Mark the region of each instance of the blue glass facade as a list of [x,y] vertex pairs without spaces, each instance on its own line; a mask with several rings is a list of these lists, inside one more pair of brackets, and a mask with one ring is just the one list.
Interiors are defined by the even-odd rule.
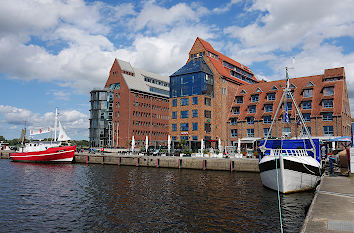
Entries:
[[193,59],[180,69],[176,72],[170,76],[170,98],[197,95],[201,95],[214,96],[214,81],[213,74],[202,57]]

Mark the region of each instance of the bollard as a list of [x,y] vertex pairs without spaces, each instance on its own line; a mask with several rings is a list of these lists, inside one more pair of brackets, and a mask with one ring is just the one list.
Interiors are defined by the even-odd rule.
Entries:
[[89,161],[89,157],[87,156],[86,156],[86,163],[87,165]]
[[158,168],[160,164],[160,159],[157,158],[156,161],[156,167]]
[[137,158],[136,161],[136,167],[140,166],[139,165],[139,160],[141,159]]
[[231,173],[234,169],[234,165],[235,167],[234,162],[235,161],[230,161],[230,171]]
[[179,170],[182,166],[182,159],[179,159]]
[[207,164],[207,160],[203,160],[203,170],[206,170]]

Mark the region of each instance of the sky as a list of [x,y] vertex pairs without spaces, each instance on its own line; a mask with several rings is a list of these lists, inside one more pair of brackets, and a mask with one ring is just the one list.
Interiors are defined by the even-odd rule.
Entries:
[[284,67],[291,66],[290,77],[298,77],[322,74],[326,68],[345,67],[352,115],[354,111],[354,75],[354,0],[223,0],[177,1],[165,0],[119,1],[109,0],[101,1],[67,0],[0,0],[0,134],[7,139],[18,138],[26,120],[28,129],[53,126],[55,108],[58,107],[61,121],[72,139],[88,139],[90,89],[103,88],[115,58],[128,61],[135,67],[163,75],[169,76],[183,66],[188,58],[188,54],[197,36],[207,41],[218,51],[249,67],[258,79],[273,80],[284,79]]

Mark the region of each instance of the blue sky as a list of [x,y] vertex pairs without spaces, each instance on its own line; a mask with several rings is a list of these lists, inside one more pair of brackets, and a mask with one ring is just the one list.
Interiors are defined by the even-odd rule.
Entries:
[[[289,74],[293,77],[305,76],[323,73],[324,69],[345,66],[351,109],[354,109],[354,89],[354,47],[354,2],[350,0],[335,1],[331,0],[259,0],[177,1],[162,0],[150,1],[87,1],[79,0],[57,1],[53,0],[43,1],[12,0],[3,2],[0,11],[0,134],[8,138],[18,138],[24,121],[31,122],[30,128],[51,126],[55,107],[59,108],[61,119],[71,137],[75,139],[88,139],[89,115],[89,91],[94,88],[102,88],[115,57],[131,62],[136,67],[167,76],[179,69],[186,61],[189,51],[197,36],[209,41],[214,48],[228,56],[250,67],[259,79],[276,80],[284,78],[284,67],[290,64],[293,68]],[[290,63],[295,56],[295,64]]]

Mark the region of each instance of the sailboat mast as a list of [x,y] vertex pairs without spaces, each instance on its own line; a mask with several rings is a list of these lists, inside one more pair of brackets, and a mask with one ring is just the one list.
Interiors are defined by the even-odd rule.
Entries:
[[55,117],[54,130],[54,136],[53,141],[57,141],[56,135],[57,127],[58,113],[57,109],[58,110],[56,107]]

